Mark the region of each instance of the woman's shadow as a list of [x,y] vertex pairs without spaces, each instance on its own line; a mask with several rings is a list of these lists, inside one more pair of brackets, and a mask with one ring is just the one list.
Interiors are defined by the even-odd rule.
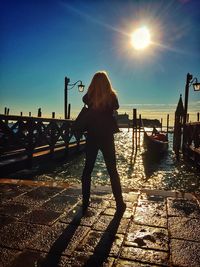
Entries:
[[62,254],[66,249],[71,240],[77,229],[80,224],[81,220],[83,216],[83,212],[81,207],[79,207],[75,215],[70,223],[63,232],[53,244],[48,253],[46,257],[42,259],[39,259],[37,263],[37,267],[58,267],[61,259]]
[[87,261],[83,266],[86,267],[101,267],[108,257],[117,233],[121,220],[123,216],[124,211],[118,212],[116,211],[113,218],[106,229],[103,233],[101,238],[99,242],[95,248],[93,253]]
[[[77,229],[80,224],[82,217],[85,216],[83,212],[81,207],[80,207],[70,224],[66,228],[56,241],[54,242],[47,255],[44,259],[38,261],[37,267],[58,267],[61,259],[62,254],[66,249]],[[83,266],[88,267],[100,267],[105,261],[109,255],[111,249],[121,221],[124,211],[118,212],[116,211],[113,218],[106,229],[103,233],[101,238],[99,242],[95,248],[93,253],[87,261]],[[87,212],[86,215],[87,217]]]

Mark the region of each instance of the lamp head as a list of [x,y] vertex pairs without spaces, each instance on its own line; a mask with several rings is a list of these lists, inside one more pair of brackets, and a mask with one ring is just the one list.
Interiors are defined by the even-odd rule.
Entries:
[[83,92],[84,90],[85,85],[82,84],[82,81],[80,81],[80,85],[79,83],[78,88],[79,92]]
[[194,91],[200,91],[200,83],[197,81],[194,83],[193,84]]

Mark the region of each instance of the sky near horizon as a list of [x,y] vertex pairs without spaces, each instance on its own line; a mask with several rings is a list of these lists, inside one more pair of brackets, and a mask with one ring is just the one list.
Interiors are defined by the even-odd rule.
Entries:
[[[169,113],[172,119],[180,94],[184,95],[186,75],[188,71],[200,80],[200,0],[156,0],[136,1],[98,0],[94,1],[42,0],[1,0],[1,14],[0,23],[1,27],[0,58],[0,113],[4,113],[4,107],[10,107],[10,114],[19,114],[21,110],[26,115],[30,110],[35,116],[39,107],[46,116],[50,116],[52,111],[56,112],[56,117],[64,117],[64,76],[69,77],[72,83],[81,79],[87,88],[95,72],[99,70],[106,70],[118,95],[120,106],[119,113],[128,112],[132,118],[132,109],[137,108],[139,113],[144,117],[153,118],[160,118]],[[145,50],[135,50],[131,44],[130,39],[131,33],[140,26],[147,26],[151,35],[151,44]],[[196,114],[200,109],[200,92],[194,92],[191,86],[189,94],[188,110],[191,114],[191,118],[195,120]],[[79,93],[76,87],[69,92],[69,101],[72,106],[72,116],[77,114],[82,105],[82,97],[84,93]]]

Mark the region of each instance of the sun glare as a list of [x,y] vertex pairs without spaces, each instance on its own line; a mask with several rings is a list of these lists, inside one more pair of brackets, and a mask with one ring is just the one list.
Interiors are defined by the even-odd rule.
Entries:
[[150,44],[151,41],[149,29],[146,27],[142,27],[137,29],[131,34],[131,43],[134,48],[138,50],[141,50],[147,48]]

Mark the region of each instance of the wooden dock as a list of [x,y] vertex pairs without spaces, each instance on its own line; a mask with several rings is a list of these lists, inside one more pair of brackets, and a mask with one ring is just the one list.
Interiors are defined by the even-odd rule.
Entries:
[[52,157],[59,154],[65,156],[72,153],[81,151],[85,145],[85,135],[80,138],[74,134],[72,130],[73,120],[67,119],[69,120],[50,118],[32,117],[24,116],[4,115],[0,115],[0,175],[26,167],[31,168],[33,159],[45,157],[47,156]]
[[184,158],[190,160],[194,163],[199,167],[200,167],[200,122],[196,122],[194,123],[186,123],[183,132],[183,140],[182,149]]

